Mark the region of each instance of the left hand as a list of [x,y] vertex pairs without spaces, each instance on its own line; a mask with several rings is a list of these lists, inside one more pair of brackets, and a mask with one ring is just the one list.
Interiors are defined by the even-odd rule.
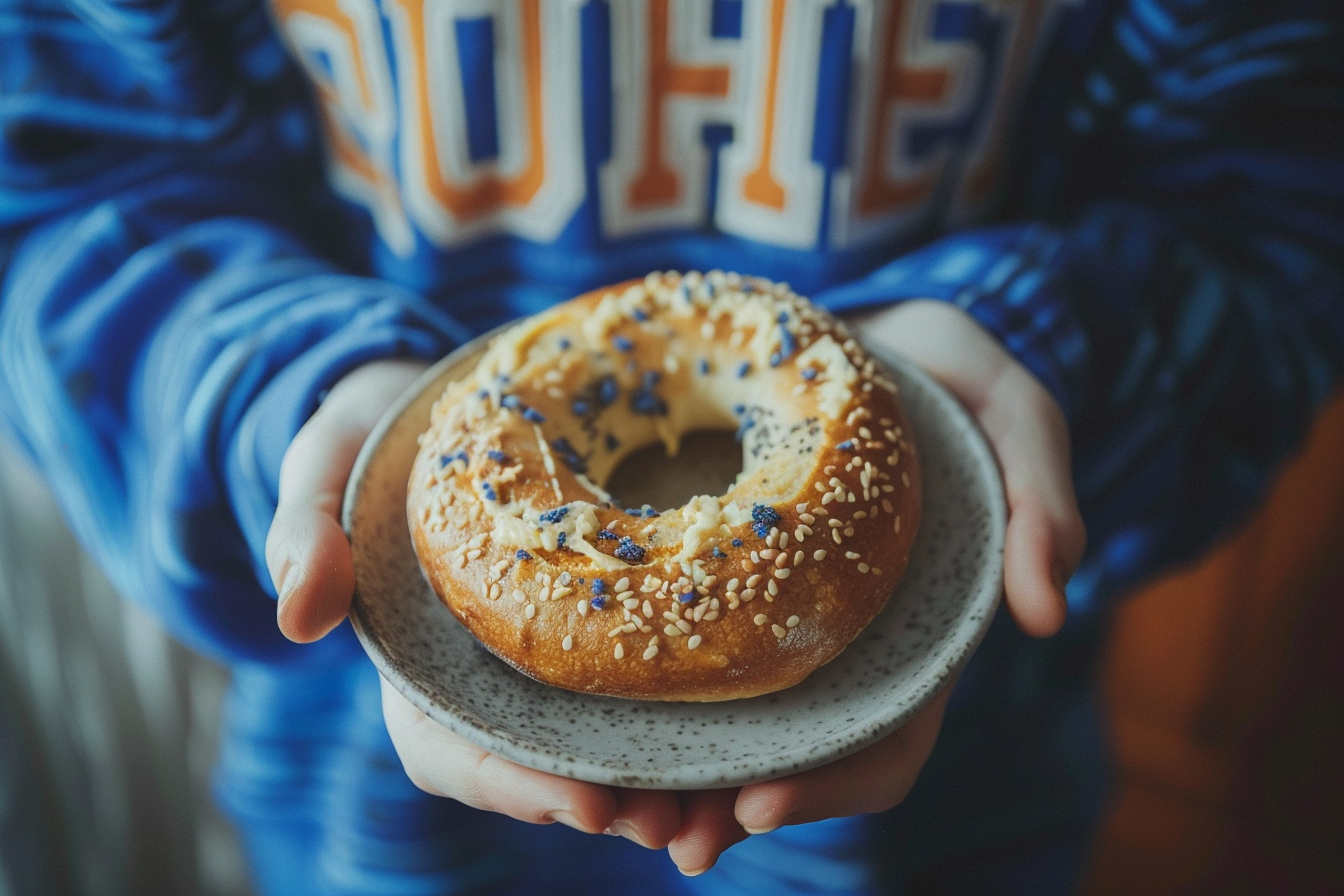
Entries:
[[[1009,512],[1004,551],[1005,604],[1021,629],[1031,636],[1046,637],[1060,630],[1066,614],[1064,586],[1084,554],[1085,534],[1072,483],[1069,439],[1064,417],[1052,397],[1034,377],[964,311],[939,301],[913,301],[868,313],[850,320],[863,342],[895,350],[927,370],[963,403],[989,440],[1001,467]],[[885,810],[903,801],[932,751],[951,689],[949,685],[897,732],[859,752],[817,769],[731,791],[683,795],[681,826],[668,851],[684,873],[698,873],[711,867],[725,849],[749,835],[781,826]]]

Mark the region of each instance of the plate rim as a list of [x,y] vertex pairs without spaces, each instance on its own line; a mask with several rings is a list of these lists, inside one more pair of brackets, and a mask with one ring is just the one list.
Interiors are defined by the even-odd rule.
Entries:
[[[742,785],[792,774],[827,764],[866,747],[897,730],[962,670],[988,632],[1003,593],[1003,544],[1007,521],[1007,506],[1000,469],[984,433],[961,402],[929,373],[885,346],[864,343],[872,355],[933,394],[942,411],[956,418],[957,428],[968,434],[967,445],[980,474],[975,481],[989,483],[982,496],[994,541],[949,629],[963,624],[977,610],[981,612],[971,636],[929,654],[924,660],[938,660],[936,670],[917,680],[906,706],[878,724],[864,723],[832,751],[747,772],[735,771],[729,758],[707,765],[679,766],[676,780],[615,767],[589,758],[541,749],[534,738],[518,737],[499,725],[484,729],[465,716],[479,716],[475,710],[450,712],[445,694],[435,697],[423,692],[396,666],[395,651],[370,623],[359,586],[359,571],[348,617],[362,647],[380,674],[411,704],[452,733],[500,757],[532,769],[599,784],[646,789],[706,789]],[[390,431],[405,412],[438,383],[436,395],[442,392],[448,372],[483,352],[491,339],[512,325],[503,325],[462,344],[426,369],[383,413],[360,448],[343,496],[341,523],[354,548],[356,504],[370,465]],[[697,704],[631,700],[554,689],[566,699],[616,701],[650,707],[693,707]],[[786,691],[747,699],[764,702]],[[748,701],[727,701],[716,707]],[[461,624],[444,610],[454,625]]]

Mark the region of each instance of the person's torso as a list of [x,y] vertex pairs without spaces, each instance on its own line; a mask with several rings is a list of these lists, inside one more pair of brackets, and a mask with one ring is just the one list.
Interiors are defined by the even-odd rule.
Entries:
[[1066,0],[720,0],[621,2],[553,0],[270,0],[277,27],[316,88],[328,154],[329,182],[343,198],[367,213],[377,236],[376,271],[433,294],[467,293],[483,318],[502,305],[516,314],[582,288],[663,267],[734,269],[788,281],[804,292],[852,278],[930,235],[979,216],[993,199],[1021,97],[1046,38]]

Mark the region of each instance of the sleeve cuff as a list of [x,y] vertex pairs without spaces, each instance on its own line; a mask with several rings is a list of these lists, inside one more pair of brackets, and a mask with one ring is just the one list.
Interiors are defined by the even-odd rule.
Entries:
[[1002,343],[1049,390],[1070,420],[1083,397],[1088,356],[1087,341],[1081,325],[1060,286],[1056,262],[1062,242],[1060,235],[1039,226],[1014,226],[958,234],[935,241],[880,268],[864,278],[817,294],[816,301],[836,313],[915,299],[943,300],[964,309]]

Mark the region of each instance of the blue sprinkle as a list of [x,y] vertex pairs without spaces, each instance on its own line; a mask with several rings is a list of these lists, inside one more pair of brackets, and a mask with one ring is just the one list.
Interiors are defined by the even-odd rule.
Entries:
[[542,513],[539,517],[540,521],[546,523],[558,523],[566,516],[569,511],[569,506],[562,506]]
[[562,350],[567,350],[571,347],[571,343],[569,339],[562,337],[559,341],[559,348]]
[[743,542],[741,538],[733,538],[730,544],[734,547],[743,547]]
[[534,423],[540,423],[545,422],[546,417],[534,409],[529,407],[522,412],[522,416],[527,420]]
[[772,353],[769,359],[769,365],[772,367],[778,367],[784,359],[784,355],[777,351]]
[[604,580],[599,578],[592,581],[591,588],[593,595],[600,595],[606,593],[606,586]]
[[780,311],[777,317],[777,323],[783,324],[787,322],[789,318],[787,311]]
[[590,404],[584,400],[580,399],[574,401],[571,407],[573,413],[577,416],[584,417],[590,412]]
[[853,452],[857,451],[857,447],[854,441],[852,440],[847,440],[836,445],[837,450]]
[[688,591],[677,594],[677,599],[679,602],[685,604],[690,603],[695,600],[696,595],[694,591]]
[[618,536],[609,529],[603,528],[596,533],[596,537],[600,540],[617,540]]
[[734,405],[734,411],[735,415],[739,416],[743,415],[746,411],[746,406],[741,404]]
[[506,394],[501,397],[500,402],[501,406],[508,409],[516,409],[521,405],[521,401],[516,395],[510,394]]
[[482,491],[488,500],[498,502],[498,497],[493,486],[488,481],[484,481],[481,485]]
[[647,505],[645,505],[643,509],[643,514],[645,518],[653,518],[661,516],[657,511]]
[[614,434],[608,433],[605,439],[606,446],[609,451],[614,451],[618,449],[620,445],[620,441]]
[[487,455],[490,459],[500,463],[505,463],[508,459],[507,455],[501,451],[496,449],[487,450]]
[[814,380],[818,374],[817,369],[810,367],[802,369],[801,376],[806,380]]
[[750,371],[750,363],[745,361],[737,367],[736,375],[740,378],[746,377]]
[[521,549],[517,549],[515,556],[517,560],[523,561],[532,559],[532,555],[525,550]]
[[757,504],[753,506],[752,514],[753,520],[771,525],[775,525],[779,523],[781,518],[777,510],[769,505]]
[[712,550],[711,555],[713,557],[716,559],[725,559],[727,555],[716,545]]
[[717,291],[713,282],[709,281],[704,281],[705,292],[710,299],[715,299]]
[[710,368],[709,360],[701,358],[698,363],[698,370],[701,375],[709,374]]
[[441,455],[439,459],[439,465],[441,468],[446,466],[452,462],[452,458],[447,455]]
[[641,385],[632,392],[630,398],[631,409],[637,414],[648,416],[665,416],[668,412],[668,407],[665,401],[655,393],[654,388],[661,378],[661,374],[656,371],[649,371],[644,374]]
[[621,538],[614,553],[616,557],[628,563],[635,564],[640,563],[644,560],[645,554],[645,549],[634,543],[632,537],[626,536]]
[[792,332],[786,327],[781,325],[780,329],[781,351],[782,358],[786,358],[792,355],[796,351],[797,345],[796,339]]
[[564,549],[566,546],[567,533],[562,531],[563,532],[558,533],[557,542],[557,547],[560,549]]
[[480,389],[477,393],[477,397],[483,400],[489,398],[490,394],[489,389]]
[[639,509],[630,508],[625,511],[627,515],[635,517],[641,517],[643,512]]
[[641,308],[635,308],[632,315],[634,319],[640,322],[644,322],[649,319],[649,315]]
[[762,522],[754,522],[752,525],[753,532],[760,538],[764,539],[769,536],[770,527],[766,524]]
[[612,338],[613,345],[620,351],[627,353],[633,351],[634,345],[633,341],[624,336],[618,335]]
[[582,474],[587,472],[586,461],[565,437],[561,436],[552,441],[552,446],[559,455],[564,463],[573,471]]
[[600,381],[598,386],[597,397],[599,403],[604,407],[611,405],[617,400],[619,394],[617,384],[614,377],[608,375]]
[[606,605],[606,600],[604,597],[595,594],[592,598],[589,599],[589,604],[593,609],[600,610],[604,609]]

